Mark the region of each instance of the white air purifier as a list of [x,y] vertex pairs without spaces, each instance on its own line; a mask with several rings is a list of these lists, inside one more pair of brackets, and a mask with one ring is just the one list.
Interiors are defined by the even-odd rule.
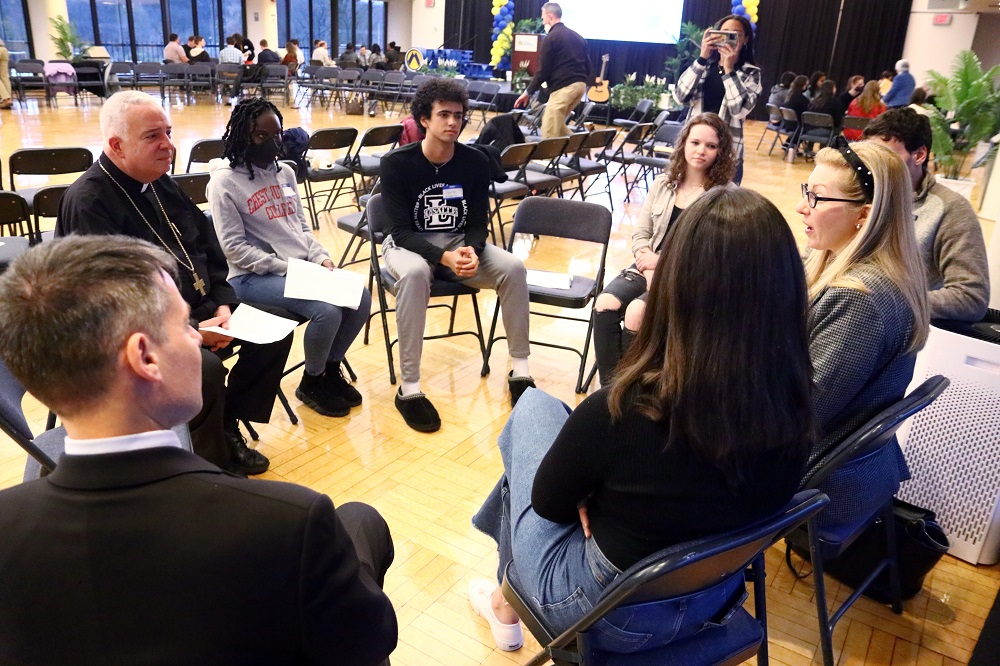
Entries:
[[[934,511],[950,542],[950,554],[973,564],[994,564],[1000,561],[1000,344],[932,327],[926,345],[917,358],[910,391],[931,376],[942,375],[950,379],[950,385],[937,400],[903,425],[898,436],[913,477],[902,485],[898,498]],[[999,325],[996,338],[1000,340]]]

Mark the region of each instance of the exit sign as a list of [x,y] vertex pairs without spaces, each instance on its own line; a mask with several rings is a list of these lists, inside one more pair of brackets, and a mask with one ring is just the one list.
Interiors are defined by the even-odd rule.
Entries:
[[933,25],[947,26],[952,23],[952,14],[935,14],[933,18]]

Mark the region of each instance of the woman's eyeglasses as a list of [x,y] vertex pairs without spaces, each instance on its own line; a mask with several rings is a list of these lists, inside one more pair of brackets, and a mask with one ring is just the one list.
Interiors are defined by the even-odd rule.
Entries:
[[861,203],[866,203],[866,199],[852,199],[825,197],[819,196],[814,192],[809,190],[807,183],[801,183],[801,189],[802,195],[806,200],[809,207],[815,209],[819,202],[828,202]]

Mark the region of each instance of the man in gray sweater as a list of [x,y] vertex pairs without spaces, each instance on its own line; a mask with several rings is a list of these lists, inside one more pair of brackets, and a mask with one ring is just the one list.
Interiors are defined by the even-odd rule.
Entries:
[[915,193],[914,206],[916,236],[927,270],[929,291],[928,298],[931,318],[970,322],[980,321],[987,312],[990,292],[987,256],[982,229],[975,211],[965,198],[936,181],[935,176],[926,170],[932,142],[932,131],[928,118],[909,108],[891,109],[872,121],[864,131],[864,138],[882,143],[896,152],[909,170]]

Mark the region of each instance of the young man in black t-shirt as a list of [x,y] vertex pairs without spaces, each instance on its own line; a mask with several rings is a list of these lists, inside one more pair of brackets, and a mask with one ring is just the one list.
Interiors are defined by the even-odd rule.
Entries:
[[497,290],[513,368],[508,379],[512,405],[533,382],[528,369],[529,342],[528,337],[529,301],[524,264],[517,257],[487,242],[490,165],[484,154],[457,142],[468,110],[468,98],[465,89],[451,79],[435,78],[421,85],[414,98],[411,112],[426,138],[390,153],[381,162],[381,186],[386,209],[388,235],[383,244],[385,266],[398,281],[396,299],[402,385],[394,401],[408,426],[426,433],[440,429],[439,414],[420,389],[419,372],[426,313],[432,279],[443,275],[474,287]]

